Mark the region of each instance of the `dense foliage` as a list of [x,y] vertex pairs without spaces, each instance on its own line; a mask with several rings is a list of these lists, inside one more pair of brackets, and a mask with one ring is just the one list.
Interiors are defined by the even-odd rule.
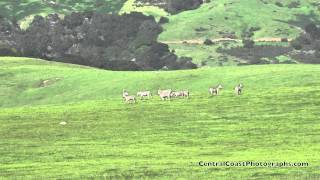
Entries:
[[158,35],[162,30],[161,26],[157,24],[153,17],[144,15],[140,13],[134,13],[121,15],[109,14],[91,13],[73,13],[62,19],[56,14],[51,14],[46,17],[36,16],[28,29],[22,30],[15,28],[14,24],[4,24],[2,27],[3,36],[0,41],[5,42],[5,39],[10,39],[13,43],[6,43],[6,47],[10,49],[15,49],[20,55],[30,57],[36,57],[45,59],[65,62],[86,65],[100,68],[116,70],[156,70],[164,68],[167,69],[180,69],[197,68],[189,59],[183,58],[180,60],[175,54],[171,52],[166,44],[158,43],[157,40]]
[[198,8],[203,2],[203,0],[138,0],[135,2],[145,4],[149,4],[163,8],[167,11],[172,14],[176,14],[183,11],[188,10],[190,10]]
[[290,55],[294,58],[304,63],[320,63],[320,27],[313,23],[309,23],[305,28],[305,33],[301,34],[298,38],[291,42],[291,46],[296,50]]

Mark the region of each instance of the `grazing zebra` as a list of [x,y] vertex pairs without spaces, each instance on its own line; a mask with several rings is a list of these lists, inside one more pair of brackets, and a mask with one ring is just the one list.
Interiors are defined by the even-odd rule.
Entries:
[[220,85],[218,85],[214,87],[210,87],[209,89],[209,93],[212,95],[210,96],[217,95],[218,95],[221,89],[223,89],[222,85],[218,84]]
[[179,91],[175,91],[171,92],[171,95],[169,96],[174,97],[181,97],[182,95],[183,94]]
[[189,90],[184,90],[186,91],[182,91],[183,95],[183,97],[189,98],[190,93]]
[[171,97],[183,97],[183,98],[187,97],[188,99],[189,95],[189,91],[187,90],[185,91],[175,91],[171,93]]
[[171,93],[171,97],[183,97],[183,91],[174,91]]
[[123,100],[127,103],[136,103],[136,99],[135,96],[129,96],[129,93],[125,90],[123,90],[122,96]]
[[235,87],[235,91],[236,95],[241,95],[242,94],[242,90],[244,86],[243,87],[242,83],[241,83]]
[[135,96],[125,96],[124,99],[126,103],[136,103],[136,99]]
[[123,99],[127,96],[129,96],[129,93],[125,90],[123,89],[122,95]]
[[150,91],[140,91],[142,92],[138,92],[137,95],[138,96],[142,99],[145,97],[147,97],[149,99],[152,95]]
[[160,96],[161,100],[166,100],[166,99],[170,100],[171,98],[172,90],[170,89],[166,90],[158,90],[158,95]]

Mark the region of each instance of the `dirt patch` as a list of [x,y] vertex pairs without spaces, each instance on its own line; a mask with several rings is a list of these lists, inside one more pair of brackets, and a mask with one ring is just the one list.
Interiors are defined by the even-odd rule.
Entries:
[[53,78],[42,80],[40,80],[40,82],[38,86],[40,88],[42,88],[50,86],[61,80],[61,78],[59,78],[55,77],[57,78]]
[[[189,40],[181,40],[165,41],[161,41],[162,43],[167,44],[203,44],[204,42],[204,40],[198,39],[193,39]],[[276,37],[267,37],[263,38],[259,38],[254,40],[256,42],[282,42],[283,40],[282,38]],[[242,42],[242,40],[241,39],[225,38],[218,38],[214,39],[209,39],[213,42],[220,42],[229,41],[238,42]],[[288,42],[292,41],[292,39],[287,39]]]

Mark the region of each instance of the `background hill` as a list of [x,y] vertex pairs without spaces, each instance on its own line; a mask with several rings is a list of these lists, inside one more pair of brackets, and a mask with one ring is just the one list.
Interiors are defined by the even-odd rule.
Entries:
[[[147,15],[153,15],[158,21],[162,17],[169,18],[161,20],[164,31],[160,35],[158,40],[170,45],[170,49],[174,50],[177,55],[192,57],[194,62],[201,66],[218,66],[242,64],[288,63],[303,63],[310,57],[303,57],[304,51],[297,56],[295,52],[287,48],[291,45],[287,41],[297,38],[300,34],[305,32],[305,26],[311,23],[319,25],[320,13],[320,3],[316,0],[286,0],[282,1],[270,0],[254,0],[250,1],[222,0],[206,1],[202,4],[195,0],[182,1],[164,0],[138,0],[116,1],[101,0],[91,1],[70,1],[66,0],[40,1],[33,1],[29,0],[21,1],[18,0],[14,1],[4,1],[0,2],[0,15],[6,17],[13,19],[18,20],[22,27],[27,27],[34,15],[46,15],[50,13],[57,13],[63,16],[74,11],[89,11],[91,10],[106,13],[117,13],[121,14],[135,11],[142,12]],[[242,49],[242,39],[248,39],[256,42],[256,49]],[[203,44],[206,39],[213,41],[206,45]],[[250,56],[244,56],[241,52],[244,52]],[[174,11],[171,10],[180,8],[180,10]]]
[[[271,65],[236,67],[221,67],[169,72],[114,72],[81,66],[57,63],[34,59],[20,58],[6,58],[0,57],[0,177],[9,179],[42,178],[77,178],[134,179],[175,179],[179,178],[194,179],[232,178],[237,179],[277,179],[294,178],[305,179],[318,176],[319,156],[319,115],[318,107],[320,96],[319,76],[320,65]],[[154,94],[158,88],[189,89],[191,93],[190,99],[175,99],[170,102],[162,102],[156,95],[149,101],[141,101],[130,105],[122,103],[121,94],[123,87],[133,94],[138,90],[150,89]],[[280,168],[260,167],[198,167],[198,161],[249,161],[262,162],[309,162],[309,167],[284,167]],[[207,87],[222,83],[224,87],[221,96],[209,97]],[[244,83],[245,88],[242,96],[234,96],[233,87],[240,82]],[[58,124],[63,121],[67,122],[65,126]]]

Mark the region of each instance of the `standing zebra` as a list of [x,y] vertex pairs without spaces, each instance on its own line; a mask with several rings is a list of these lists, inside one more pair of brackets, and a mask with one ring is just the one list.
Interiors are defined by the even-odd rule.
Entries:
[[184,90],[182,91],[175,91],[171,92],[171,97],[178,97],[189,98],[189,90]]
[[184,90],[183,92],[182,90],[183,96],[184,97],[189,98],[190,94],[189,90]]
[[172,92],[172,90],[170,89],[166,90],[158,90],[158,95],[160,96],[161,100],[167,100],[165,99],[171,100]]
[[124,99],[125,102],[128,103],[136,103],[136,100],[135,96],[125,96]]
[[123,90],[122,96],[123,100],[127,103],[136,103],[136,99],[135,96],[129,96],[129,93],[125,90]]
[[243,85],[241,82],[240,84],[235,87],[235,91],[236,95],[241,95],[242,94],[242,90],[244,86]]
[[210,96],[217,95],[218,95],[221,89],[223,89],[222,85],[218,84],[220,85],[218,85],[214,87],[210,87],[209,89],[209,93],[212,95]]
[[137,92],[137,96],[141,98],[139,99],[144,99],[142,98],[147,97],[149,99],[151,96],[152,98],[152,95],[150,91],[139,91],[141,92]]
[[125,90],[123,89],[122,95],[123,99],[130,94]]

